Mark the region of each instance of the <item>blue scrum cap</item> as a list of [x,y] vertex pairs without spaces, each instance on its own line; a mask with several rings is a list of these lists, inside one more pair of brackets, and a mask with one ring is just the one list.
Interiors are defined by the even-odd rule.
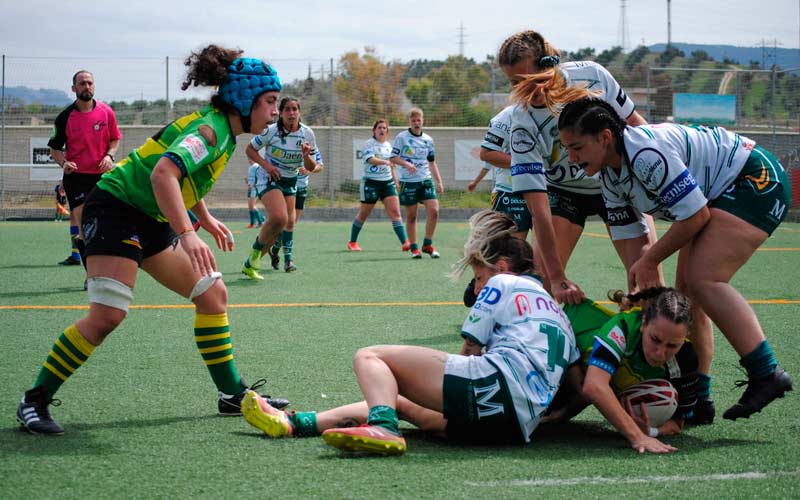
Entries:
[[261,94],[268,91],[280,91],[282,87],[278,74],[271,66],[256,58],[236,58],[227,69],[228,80],[220,86],[218,92],[222,99],[235,107],[243,117],[250,117],[253,101]]

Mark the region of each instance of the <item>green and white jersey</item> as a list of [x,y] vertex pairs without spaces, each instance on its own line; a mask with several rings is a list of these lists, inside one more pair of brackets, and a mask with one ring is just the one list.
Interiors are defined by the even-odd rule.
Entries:
[[548,406],[563,380],[568,366],[579,359],[575,338],[568,317],[534,277],[499,274],[490,278],[478,297],[462,327],[462,336],[486,347],[483,357],[499,370],[506,382],[514,402],[514,406],[523,435],[528,437],[536,426],[541,415]]
[[311,154],[321,163],[321,158],[312,129],[301,123],[298,130],[280,137],[277,123],[269,126],[260,134],[254,136],[250,143],[253,148],[260,152],[261,156],[280,170],[281,177],[288,178],[298,177],[298,170],[304,165],[301,145],[307,141],[311,147]]
[[371,158],[375,158],[388,161],[392,156],[392,145],[389,141],[379,142],[373,137],[366,141],[363,149],[364,165],[364,173],[363,178],[366,179],[381,181],[388,181],[393,179],[392,175],[391,166],[387,165],[374,165],[367,162]]
[[412,133],[410,129],[408,129],[399,133],[394,141],[391,156],[398,157],[412,164],[416,167],[416,171],[413,175],[404,167],[398,166],[398,179],[402,182],[421,182],[432,178],[429,166],[429,162],[435,161],[435,153],[434,142],[432,138],[424,132],[417,136]]
[[[514,107],[513,105],[505,108],[490,120],[489,126],[482,143],[481,148],[493,151],[498,151],[503,153],[510,154],[511,117]],[[492,164],[486,163],[485,169],[493,169],[494,185],[493,191],[508,192],[512,192],[511,169],[494,167]]]
[[[614,240],[634,238],[646,233],[643,212],[667,221],[680,221],[689,218],[709,202],[722,195],[740,173],[755,145],[754,141],[719,127],[687,126],[667,123],[626,128],[623,133],[624,155],[621,169],[605,168],[600,171],[602,191],[608,211],[611,235]],[[771,165],[764,167],[763,180],[778,179],[778,174]]]
[[[236,146],[235,137],[232,133],[225,113],[208,105],[200,110],[180,118],[164,127],[140,147],[134,150],[113,169],[102,176],[97,186],[113,195],[120,200],[159,221],[166,221],[155,199],[150,179],[151,173],[162,156],[166,156],[176,164],[181,172],[180,186],[184,206],[188,209],[194,206],[206,195],[223,171]],[[209,127],[216,133],[216,146],[210,146],[198,131],[203,126]]]
[[[564,190],[582,194],[601,194],[599,179],[595,177],[587,177],[582,169],[570,163],[566,149],[559,140],[558,116],[553,116],[547,108],[539,108],[517,105],[512,112],[511,149],[512,161],[511,173],[514,192],[525,192],[546,191],[548,184]],[[569,86],[581,85],[592,91],[599,91],[604,99],[614,107],[621,118],[626,119],[636,110],[634,104],[627,96],[613,76],[602,66],[591,61],[562,63],[559,68]]]

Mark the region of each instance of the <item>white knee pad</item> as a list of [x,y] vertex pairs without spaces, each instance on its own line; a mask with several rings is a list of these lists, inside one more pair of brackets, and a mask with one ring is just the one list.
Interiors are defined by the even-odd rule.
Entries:
[[201,295],[210,289],[214,285],[215,281],[222,278],[222,272],[212,272],[209,276],[204,276],[196,283],[191,292],[189,298],[191,300]]
[[132,289],[123,283],[108,277],[96,277],[87,279],[87,289],[90,302],[104,305],[121,310],[127,313],[130,305],[133,299],[133,293]]

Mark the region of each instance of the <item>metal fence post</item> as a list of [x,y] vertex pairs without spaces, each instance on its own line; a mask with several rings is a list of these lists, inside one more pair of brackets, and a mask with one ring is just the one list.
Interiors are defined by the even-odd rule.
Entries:
[[646,96],[645,94],[646,103],[645,107],[647,116],[645,117],[648,122],[652,122],[652,117],[650,100],[651,82],[651,66],[648,64],[646,74]]
[[328,149],[329,160],[331,163],[328,168],[329,188],[329,207],[333,209],[335,202],[335,195],[334,191],[335,187],[334,176],[334,170],[331,168],[333,160],[334,148],[335,143],[334,138],[335,108],[335,95],[333,58],[330,58],[330,113]]
[[165,93],[166,97],[165,110],[165,123],[170,123],[170,109],[169,86],[170,86],[169,81],[169,56],[166,56],[165,61],[166,62],[165,87],[166,92]]
[[[5,54],[2,54],[2,63],[0,89],[0,164],[5,163],[5,114],[6,110],[5,89]],[[2,212],[2,219],[5,220],[5,168],[0,171],[0,212]]]
[[776,65],[773,65],[772,70],[771,92],[772,94],[771,98],[772,100],[772,145],[773,151],[777,149],[776,127],[777,117],[776,108],[777,110],[776,77]]

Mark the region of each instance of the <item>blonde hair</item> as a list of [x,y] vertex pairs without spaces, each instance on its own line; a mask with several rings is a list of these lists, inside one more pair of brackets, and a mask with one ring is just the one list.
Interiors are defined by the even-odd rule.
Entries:
[[552,114],[557,115],[565,104],[584,97],[590,97],[599,95],[588,90],[584,84],[569,87],[563,75],[558,67],[561,55],[560,51],[554,47],[540,34],[533,30],[526,30],[515,34],[507,38],[501,45],[498,51],[498,63],[502,66],[512,66],[523,60],[531,60],[538,72],[531,74],[523,75],[521,81],[514,85],[512,92],[512,101],[518,104],[531,106],[541,81],[547,79],[541,90],[545,101],[545,105]]
[[412,107],[409,111],[407,115],[409,119],[417,115],[422,116],[424,116],[424,113],[422,109],[418,107]]
[[508,262],[510,271],[515,274],[532,273],[534,265],[532,248],[525,240],[515,237],[514,233],[518,231],[515,222],[506,214],[489,210],[482,210],[472,216],[469,220],[470,232],[464,247],[464,255],[453,267],[451,275],[454,279],[461,277],[466,269],[471,266],[477,266],[495,269],[495,265],[501,257]]

